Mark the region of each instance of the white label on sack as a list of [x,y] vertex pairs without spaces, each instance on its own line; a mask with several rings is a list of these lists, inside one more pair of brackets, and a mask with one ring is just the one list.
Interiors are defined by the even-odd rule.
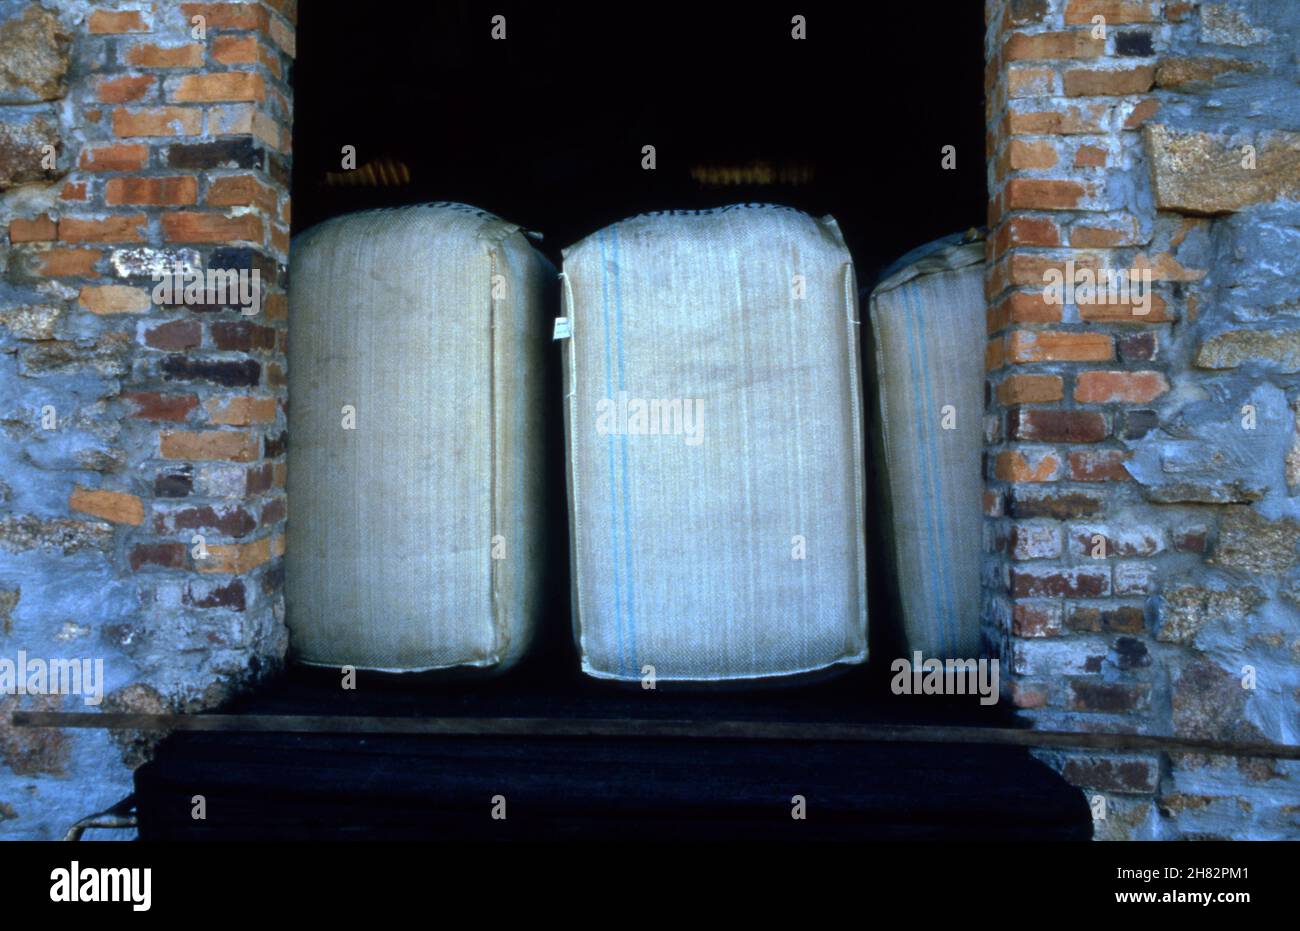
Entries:
[[554,320],[553,341],[563,340],[571,337],[572,333],[571,320],[567,317],[559,317]]

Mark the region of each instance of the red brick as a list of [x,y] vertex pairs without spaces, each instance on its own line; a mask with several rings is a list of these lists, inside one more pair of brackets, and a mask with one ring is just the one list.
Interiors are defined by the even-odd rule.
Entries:
[[275,345],[275,330],[269,327],[259,325],[246,321],[220,322],[212,324],[209,328],[213,344],[218,349],[228,351],[250,352],[256,350],[273,350]]
[[1087,404],[1120,402],[1127,403],[1146,403],[1169,391],[1169,385],[1162,373],[1151,371],[1087,371],[1078,374],[1074,396],[1076,402]]
[[88,185],[86,181],[76,182],[69,181],[64,184],[60,195],[60,199],[65,201],[78,202],[84,201],[88,199]]
[[107,103],[124,103],[142,100],[156,89],[157,79],[149,74],[138,76],[124,76],[102,80],[97,84],[97,93],[99,101]]
[[1138,313],[1141,309],[1140,302],[1130,301],[1126,303],[1096,303],[1079,305],[1078,309],[1081,319],[1092,322],[1131,324],[1150,324],[1168,322],[1171,318],[1168,313],[1168,305],[1160,295],[1153,292],[1149,296],[1149,303],[1146,314]]
[[185,421],[198,404],[198,397],[189,394],[171,395],[155,392],[127,392],[121,397],[134,406],[132,418],[156,421],[180,422]]
[[1141,607],[1129,606],[1120,606],[1101,608],[1079,605],[1071,605],[1067,616],[1067,626],[1072,630],[1095,633],[1142,633],[1145,627],[1144,611]]
[[154,206],[189,205],[196,203],[198,185],[194,176],[175,176],[171,177],[121,177],[109,179],[105,186],[105,203],[110,206],[127,205],[150,205]]
[[1119,450],[1087,450],[1071,452],[1068,457],[1070,479],[1076,481],[1095,482],[1131,480],[1131,476],[1125,468],[1124,463],[1129,456],[1126,452]]
[[275,215],[278,195],[274,189],[258,181],[253,175],[242,174],[215,178],[210,181],[206,198],[206,203],[211,206],[257,206],[270,215]]
[[1076,181],[1016,178],[1009,181],[1006,186],[1007,210],[1033,209],[1048,210],[1061,210],[1078,209],[1082,200],[1088,195],[1088,188]]
[[1106,438],[1109,432],[1109,426],[1104,415],[1095,411],[1025,408],[1016,407],[1007,412],[1007,435],[1009,439],[1049,442],[1084,443],[1098,442]]
[[1061,622],[1062,612],[1059,604],[1047,603],[1016,602],[1012,609],[1012,632],[1015,636],[1026,637],[1041,637],[1058,635],[1061,631]]
[[1090,167],[1103,168],[1107,166],[1108,154],[1107,150],[1099,146],[1089,145],[1082,145],[1075,151],[1074,168],[1086,168]]
[[198,347],[202,341],[202,328],[196,320],[174,320],[146,331],[144,338],[146,345],[154,348],[172,351],[178,351]]
[[1011,595],[1017,598],[1031,598],[1038,597],[1091,598],[1104,597],[1110,593],[1110,577],[1108,569],[1083,567],[1063,568],[1044,571],[1026,567],[1011,569]]
[[59,225],[60,240],[67,242],[135,242],[144,241],[146,218],[142,213],[101,218],[63,217]]
[[47,215],[41,215],[30,219],[15,219],[10,222],[9,229],[10,243],[39,242],[56,241],[58,234],[58,224]]
[[245,241],[260,243],[263,238],[263,226],[261,218],[250,214],[228,217],[220,213],[174,212],[162,214],[161,221],[165,239],[172,242],[222,242]]
[[268,12],[258,4],[216,3],[185,3],[180,7],[187,24],[195,15],[204,16],[207,29],[252,30],[265,31],[268,27]]
[[999,228],[995,242],[995,260],[1009,249],[1018,245],[1053,247],[1061,245],[1060,229],[1056,222],[1049,218],[1017,216],[1009,219]]
[[148,158],[148,146],[141,144],[115,144],[84,149],[81,153],[79,165],[82,170],[93,171],[136,171],[143,168]]
[[38,254],[36,274],[48,277],[89,277],[94,275],[94,266],[103,256],[99,250],[89,249],[53,248]]
[[176,569],[184,569],[187,564],[188,550],[185,544],[177,542],[139,543],[131,549],[129,559],[132,570],[137,571],[147,567],[156,567]]

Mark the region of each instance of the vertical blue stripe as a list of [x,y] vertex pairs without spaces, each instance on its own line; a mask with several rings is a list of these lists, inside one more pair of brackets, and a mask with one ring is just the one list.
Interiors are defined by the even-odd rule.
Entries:
[[[630,524],[628,449],[627,431],[623,430],[621,437],[622,467],[622,493],[624,546],[623,550],[626,567],[626,584],[627,634],[633,667],[633,674],[639,674],[637,652]],[[620,391],[626,390],[623,345],[623,321],[617,226],[611,228],[614,280],[616,321],[616,337],[618,368],[618,386]]]
[[[911,283],[901,286],[900,291],[905,304],[903,316],[906,326],[913,388],[921,398],[922,409],[918,439],[918,447],[922,473],[930,473],[934,470],[929,445],[929,432],[928,427],[933,411],[927,398],[924,374],[921,363],[916,330],[917,324]],[[932,497],[927,493],[922,496],[922,505],[927,553],[931,569],[935,573],[939,604],[938,631],[941,650],[947,654],[948,648],[947,618],[942,615],[946,609],[944,589],[938,578],[943,570],[938,553]]]
[[[619,566],[617,511],[614,448],[614,433],[607,435],[608,457],[608,475],[611,503],[610,524],[615,595],[616,635],[620,669],[626,665],[624,654],[621,586]],[[608,271],[605,238],[605,230],[598,232],[601,254],[602,288],[602,307],[604,326],[606,374],[606,397],[612,400],[614,396],[613,386],[611,341],[609,311]],[[617,418],[617,405],[614,413]]]

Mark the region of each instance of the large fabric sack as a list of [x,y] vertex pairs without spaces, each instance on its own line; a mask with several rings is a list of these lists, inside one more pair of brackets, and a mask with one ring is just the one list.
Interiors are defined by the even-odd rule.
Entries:
[[[463,204],[431,204],[363,212],[327,221],[297,237],[293,245],[290,303],[289,515],[286,584],[288,621],[297,658],[306,663],[399,671],[468,667],[504,669],[519,658],[529,643],[539,608],[544,397],[542,373],[551,314],[544,305],[555,271],[514,225]],[[345,429],[346,408],[354,411],[355,429]]]
[[857,310],[851,259],[835,222],[772,206],[740,206],[713,211],[656,213],[622,221],[565,250],[562,290],[571,335],[564,350],[574,627],[583,670],[596,678],[716,681],[790,677],[866,660],[867,652],[863,466]]
[[985,341],[984,244],[977,236],[953,236],[913,251],[888,270],[869,298],[873,358],[870,368],[878,403],[876,466],[881,482],[896,603],[900,601],[907,647],[929,656],[959,658],[979,656],[980,578],[983,481],[981,471]]

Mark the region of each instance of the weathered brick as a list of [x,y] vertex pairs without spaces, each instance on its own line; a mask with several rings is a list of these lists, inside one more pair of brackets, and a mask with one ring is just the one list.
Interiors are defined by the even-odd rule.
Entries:
[[1006,61],[1092,58],[1103,55],[1105,51],[1105,42],[1092,36],[1089,31],[1066,31],[1031,34],[1014,32],[1007,39],[1003,47],[1003,54]]
[[1006,184],[1007,209],[1012,210],[1030,209],[1047,210],[1066,210],[1079,209],[1084,200],[1089,194],[1089,189],[1083,184],[1075,181],[1023,178],[1013,178]]
[[1004,405],[1050,403],[1063,400],[1064,390],[1062,377],[1054,375],[1016,374],[1009,377],[999,384],[997,390],[998,402]]
[[258,181],[255,176],[246,174],[213,178],[210,182],[205,202],[212,206],[258,206],[270,215],[275,214],[278,198],[277,192],[272,188]]
[[1057,558],[1061,552],[1060,528],[1052,524],[1032,523],[1016,523],[1008,529],[1008,554],[1014,560],[1052,559]]
[[995,460],[995,476],[999,481],[1014,482],[1044,482],[1053,481],[1060,477],[1062,462],[1053,450],[1028,450],[1018,449],[999,452]]
[[164,378],[170,381],[203,381],[228,387],[252,386],[260,382],[261,365],[255,360],[197,359],[182,355],[171,355],[163,360],[161,368]]
[[1015,363],[1029,363],[1051,361],[1111,361],[1114,357],[1114,346],[1112,337],[1104,333],[1086,332],[1033,331],[1014,331],[1008,335],[1006,349],[1008,361]]
[[127,75],[99,80],[96,88],[97,96],[100,101],[106,103],[124,103],[140,101],[153,94],[157,87],[157,79],[150,75]]
[[139,497],[131,494],[106,490],[92,489],[76,486],[71,494],[69,501],[70,510],[91,515],[113,523],[137,526],[143,522],[143,504]]
[[217,608],[227,608],[237,611],[244,611],[246,607],[246,592],[243,580],[235,579],[225,584],[207,585],[194,582],[187,583],[182,601],[186,606],[204,609]]
[[175,144],[168,147],[166,162],[169,167],[202,170],[220,168],[234,168],[253,169],[262,168],[263,155],[253,138],[241,138],[202,143]]
[[67,242],[138,242],[146,239],[145,228],[147,220],[144,214],[106,216],[102,218],[64,216],[59,222],[59,240]]
[[174,351],[178,351],[198,347],[202,341],[202,327],[196,320],[174,320],[149,329],[144,334],[144,343],[152,348]]
[[158,392],[139,392],[124,392],[123,399],[134,406],[134,410],[131,416],[138,419],[173,422],[183,422],[198,405],[198,397],[190,394],[165,394]]
[[181,10],[187,22],[195,16],[203,16],[206,22],[207,28],[222,30],[267,31],[269,17],[266,9],[257,4],[223,3],[182,3]]
[[1086,371],[1077,375],[1074,396],[1076,402],[1085,404],[1108,403],[1145,403],[1153,400],[1169,390],[1169,385],[1162,373],[1149,371]]
[[197,200],[197,180],[192,176],[175,176],[171,177],[120,177],[108,179],[104,189],[105,203],[110,206],[125,205],[150,205],[161,206],[194,204]]
[[1155,66],[1149,65],[1120,70],[1076,69],[1066,71],[1062,78],[1066,96],[1120,96],[1144,93],[1152,88],[1155,78]]
[[219,213],[174,212],[161,215],[164,237],[170,242],[219,242],[242,241],[261,242],[263,238],[263,225],[260,217],[250,214],[229,216]]
[[221,322],[212,324],[209,328],[213,344],[219,350],[249,352],[257,350],[273,350],[275,346],[275,329],[245,321]]
[[140,543],[133,547],[128,558],[133,571],[139,571],[147,567],[155,567],[173,569],[182,569],[186,567],[188,554],[186,545],[178,542]]
[[1159,782],[1159,763],[1153,759],[1116,759],[1111,757],[1087,756],[1083,757],[1072,757],[1066,761],[1062,771],[1063,777],[1073,785],[1119,794],[1131,794],[1146,795],[1154,792]]
[[1124,466],[1129,454],[1120,450],[1083,450],[1071,452],[1068,457],[1070,479],[1077,481],[1094,482],[1109,481],[1129,481],[1132,477]]
[[1021,637],[1036,637],[1057,636],[1061,631],[1061,623],[1062,611],[1059,603],[1051,602],[1032,602],[1018,601],[1012,607],[1012,634]]
[[245,574],[272,559],[270,538],[264,537],[257,540],[245,543],[229,544],[214,544],[207,547],[208,557],[195,560],[195,568],[201,573],[226,574]]
[[1094,16],[1102,16],[1108,26],[1126,23],[1150,23],[1156,21],[1156,4],[1150,0],[1068,0],[1065,11],[1065,21],[1067,25],[1092,25]]
[[36,254],[35,274],[50,277],[89,277],[94,275],[94,267],[103,255],[98,249],[52,248]]
[[1008,495],[1007,512],[1012,518],[1021,519],[1041,517],[1060,520],[1096,516],[1102,513],[1104,506],[1104,499],[1095,494],[1088,492],[1035,489],[1021,487],[1012,489]]
[[184,107],[159,107],[145,110],[133,110],[118,108],[113,111],[112,120],[114,134],[123,137],[160,137],[197,135],[202,132],[202,113],[200,109]]
[[121,34],[145,32],[150,31],[150,26],[139,11],[114,11],[101,9],[93,11],[87,20],[87,28],[90,34]]
[[1069,706],[1071,710],[1090,713],[1124,714],[1135,712],[1148,704],[1151,689],[1148,683],[1116,683],[1100,682],[1084,679],[1074,679],[1069,682]]
[[1107,568],[1076,567],[1042,568],[1028,566],[1011,568],[1011,594],[1017,598],[1056,598],[1095,598],[1110,594],[1110,574]]
[[78,297],[79,307],[98,315],[122,314],[126,313],[135,314],[144,313],[150,310],[152,305],[149,291],[140,288],[118,285],[92,285],[81,288]]
[[143,168],[148,158],[148,146],[141,144],[114,144],[86,148],[82,150],[79,163],[81,169],[88,171],[136,171]]
[[1054,168],[1057,163],[1058,154],[1054,144],[1046,141],[1028,141],[1014,137],[1008,144],[1008,159],[1010,168],[1017,171]]
[[198,103],[232,101],[262,102],[266,98],[265,88],[262,76],[254,72],[234,71],[187,75],[179,79],[169,94],[169,99],[182,103]]
[[257,528],[257,522],[245,507],[238,505],[215,506],[209,505],[198,505],[178,508],[169,507],[154,514],[153,523],[154,532],[167,535],[196,530],[213,531],[221,535],[236,538],[246,536]]
[[1145,629],[1145,613],[1141,607],[1124,605],[1101,608],[1092,606],[1071,604],[1069,608],[1066,623],[1070,630],[1095,633],[1142,633]]
[[1088,411],[1015,407],[1007,412],[1007,435],[1009,439],[1049,442],[1084,443],[1100,442],[1109,435],[1109,425],[1104,415],[1094,411]]
[[128,65],[145,68],[198,68],[203,66],[203,46],[197,42],[174,46],[162,46],[154,44],[135,44],[126,49],[125,60]]
[[30,219],[15,219],[10,222],[9,233],[11,243],[38,242],[56,241],[58,234],[58,224],[48,216],[44,214]]
[[277,412],[276,398],[269,397],[235,396],[209,399],[205,404],[209,420],[214,424],[234,426],[248,426],[256,424],[275,422]]
[[160,435],[160,451],[162,458],[200,461],[213,460],[244,462],[255,461],[258,457],[259,451],[256,437],[240,431],[212,431],[190,432],[166,431]]

